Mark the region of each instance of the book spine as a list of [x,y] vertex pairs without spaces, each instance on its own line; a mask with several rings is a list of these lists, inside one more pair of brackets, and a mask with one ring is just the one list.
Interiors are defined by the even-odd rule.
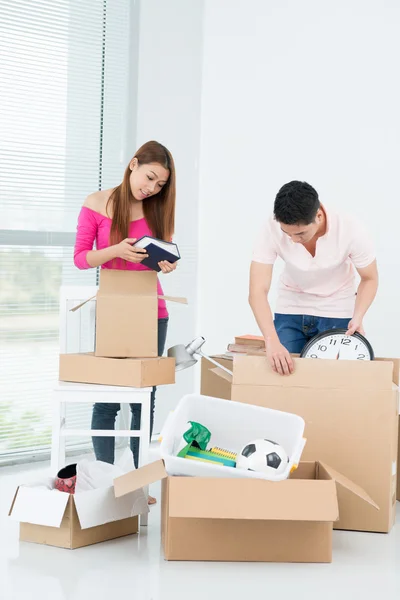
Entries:
[[229,352],[246,354],[249,355],[256,355],[265,356],[265,349],[239,344],[229,344],[227,348]]
[[235,344],[243,345],[248,346],[259,348],[264,348],[265,346],[265,341],[261,338],[251,339],[240,337],[235,337]]

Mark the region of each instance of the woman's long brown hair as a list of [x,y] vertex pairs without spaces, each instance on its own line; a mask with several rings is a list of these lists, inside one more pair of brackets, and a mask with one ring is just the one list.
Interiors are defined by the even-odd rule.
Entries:
[[[169,170],[169,177],[166,183],[158,193],[143,201],[143,210],[144,216],[154,237],[170,242],[174,232],[176,187],[174,162],[171,153],[161,144],[155,141],[149,141],[139,148],[134,157],[140,165],[156,163]],[[112,213],[112,222],[110,236],[110,245],[116,244],[129,237],[129,226],[131,219],[131,206],[133,199],[130,184],[131,167],[131,160],[124,174],[122,183],[114,189],[107,203],[107,213],[110,206]]]

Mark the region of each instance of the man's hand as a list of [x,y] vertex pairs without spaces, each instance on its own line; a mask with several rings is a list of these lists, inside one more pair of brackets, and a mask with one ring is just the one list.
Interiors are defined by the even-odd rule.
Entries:
[[294,364],[289,352],[278,340],[266,339],[266,352],[267,358],[273,370],[281,375],[288,375],[294,372]]
[[361,335],[365,335],[365,332],[363,326],[362,319],[358,318],[355,315],[352,320],[349,322],[348,327],[346,334],[348,336],[352,335],[356,332],[360,333]]
[[365,336],[365,334],[362,322],[363,318],[374,299],[377,291],[378,283],[378,274],[376,260],[374,260],[371,264],[364,268],[357,268],[357,271],[361,279],[357,292],[354,313],[353,317],[348,325],[347,335],[351,335],[357,332]]

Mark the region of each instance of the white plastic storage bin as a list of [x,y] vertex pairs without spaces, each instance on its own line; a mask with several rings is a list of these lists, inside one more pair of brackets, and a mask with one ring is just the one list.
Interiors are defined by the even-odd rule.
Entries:
[[287,479],[293,466],[298,464],[305,444],[303,437],[305,422],[300,416],[267,408],[195,394],[183,396],[176,408],[169,416],[163,429],[160,450],[168,475],[211,477],[242,477],[271,479],[266,475],[245,470],[210,464],[204,462],[182,458],[176,456],[182,444],[182,435],[190,426],[187,422],[192,421],[200,423],[209,429],[211,433],[209,447],[216,446],[238,453],[248,443],[256,439],[270,439],[281,445],[286,451],[289,457],[289,462],[285,471],[273,480]]

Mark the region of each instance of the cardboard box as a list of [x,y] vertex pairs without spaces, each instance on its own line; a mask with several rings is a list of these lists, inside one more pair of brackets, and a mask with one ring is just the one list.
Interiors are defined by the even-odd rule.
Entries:
[[147,387],[175,383],[175,359],[166,357],[133,359],[129,358],[109,358],[97,357],[92,353],[80,354],[61,354],[59,362],[59,381],[134,387]]
[[[294,413],[304,418],[306,423],[305,434],[307,442],[302,458],[306,460],[321,460],[361,486],[376,502],[380,508],[379,513],[343,489],[339,490],[340,519],[334,526],[339,529],[379,532],[389,532],[395,520],[396,487],[399,488],[397,475],[398,439],[398,384],[399,361],[395,359],[368,361],[339,361],[295,359],[296,372],[289,377],[283,377],[273,372],[264,358],[239,356],[233,360],[233,380],[231,396],[233,400]],[[226,372],[215,370],[207,376],[230,379]],[[215,396],[209,384],[207,393]],[[213,390],[217,393],[220,383]]]
[[114,481],[115,495],[119,498],[155,481],[162,480],[162,542],[166,560],[291,562],[332,562],[332,527],[339,514],[336,488],[342,488],[361,502],[377,507],[363,490],[329,467],[320,463],[301,463],[290,480],[279,482],[251,479],[184,477],[169,477],[161,460],[121,476]]
[[[99,290],[96,297],[96,328],[95,355],[101,357],[121,358],[130,357],[157,357],[158,300],[157,289],[157,273],[153,271],[134,271],[110,269],[100,269],[100,275]],[[161,296],[164,300],[187,303],[186,299]],[[91,298],[73,308],[72,312],[78,310]]]
[[73,549],[132,534],[138,532],[138,514],[148,512],[145,496],[141,490],[128,494],[124,498],[116,499],[114,495],[113,487],[96,489],[72,495],[65,493],[40,487],[20,486],[16,492],[8,515],[13,519],[20,522],[20,540],[65,548]]

